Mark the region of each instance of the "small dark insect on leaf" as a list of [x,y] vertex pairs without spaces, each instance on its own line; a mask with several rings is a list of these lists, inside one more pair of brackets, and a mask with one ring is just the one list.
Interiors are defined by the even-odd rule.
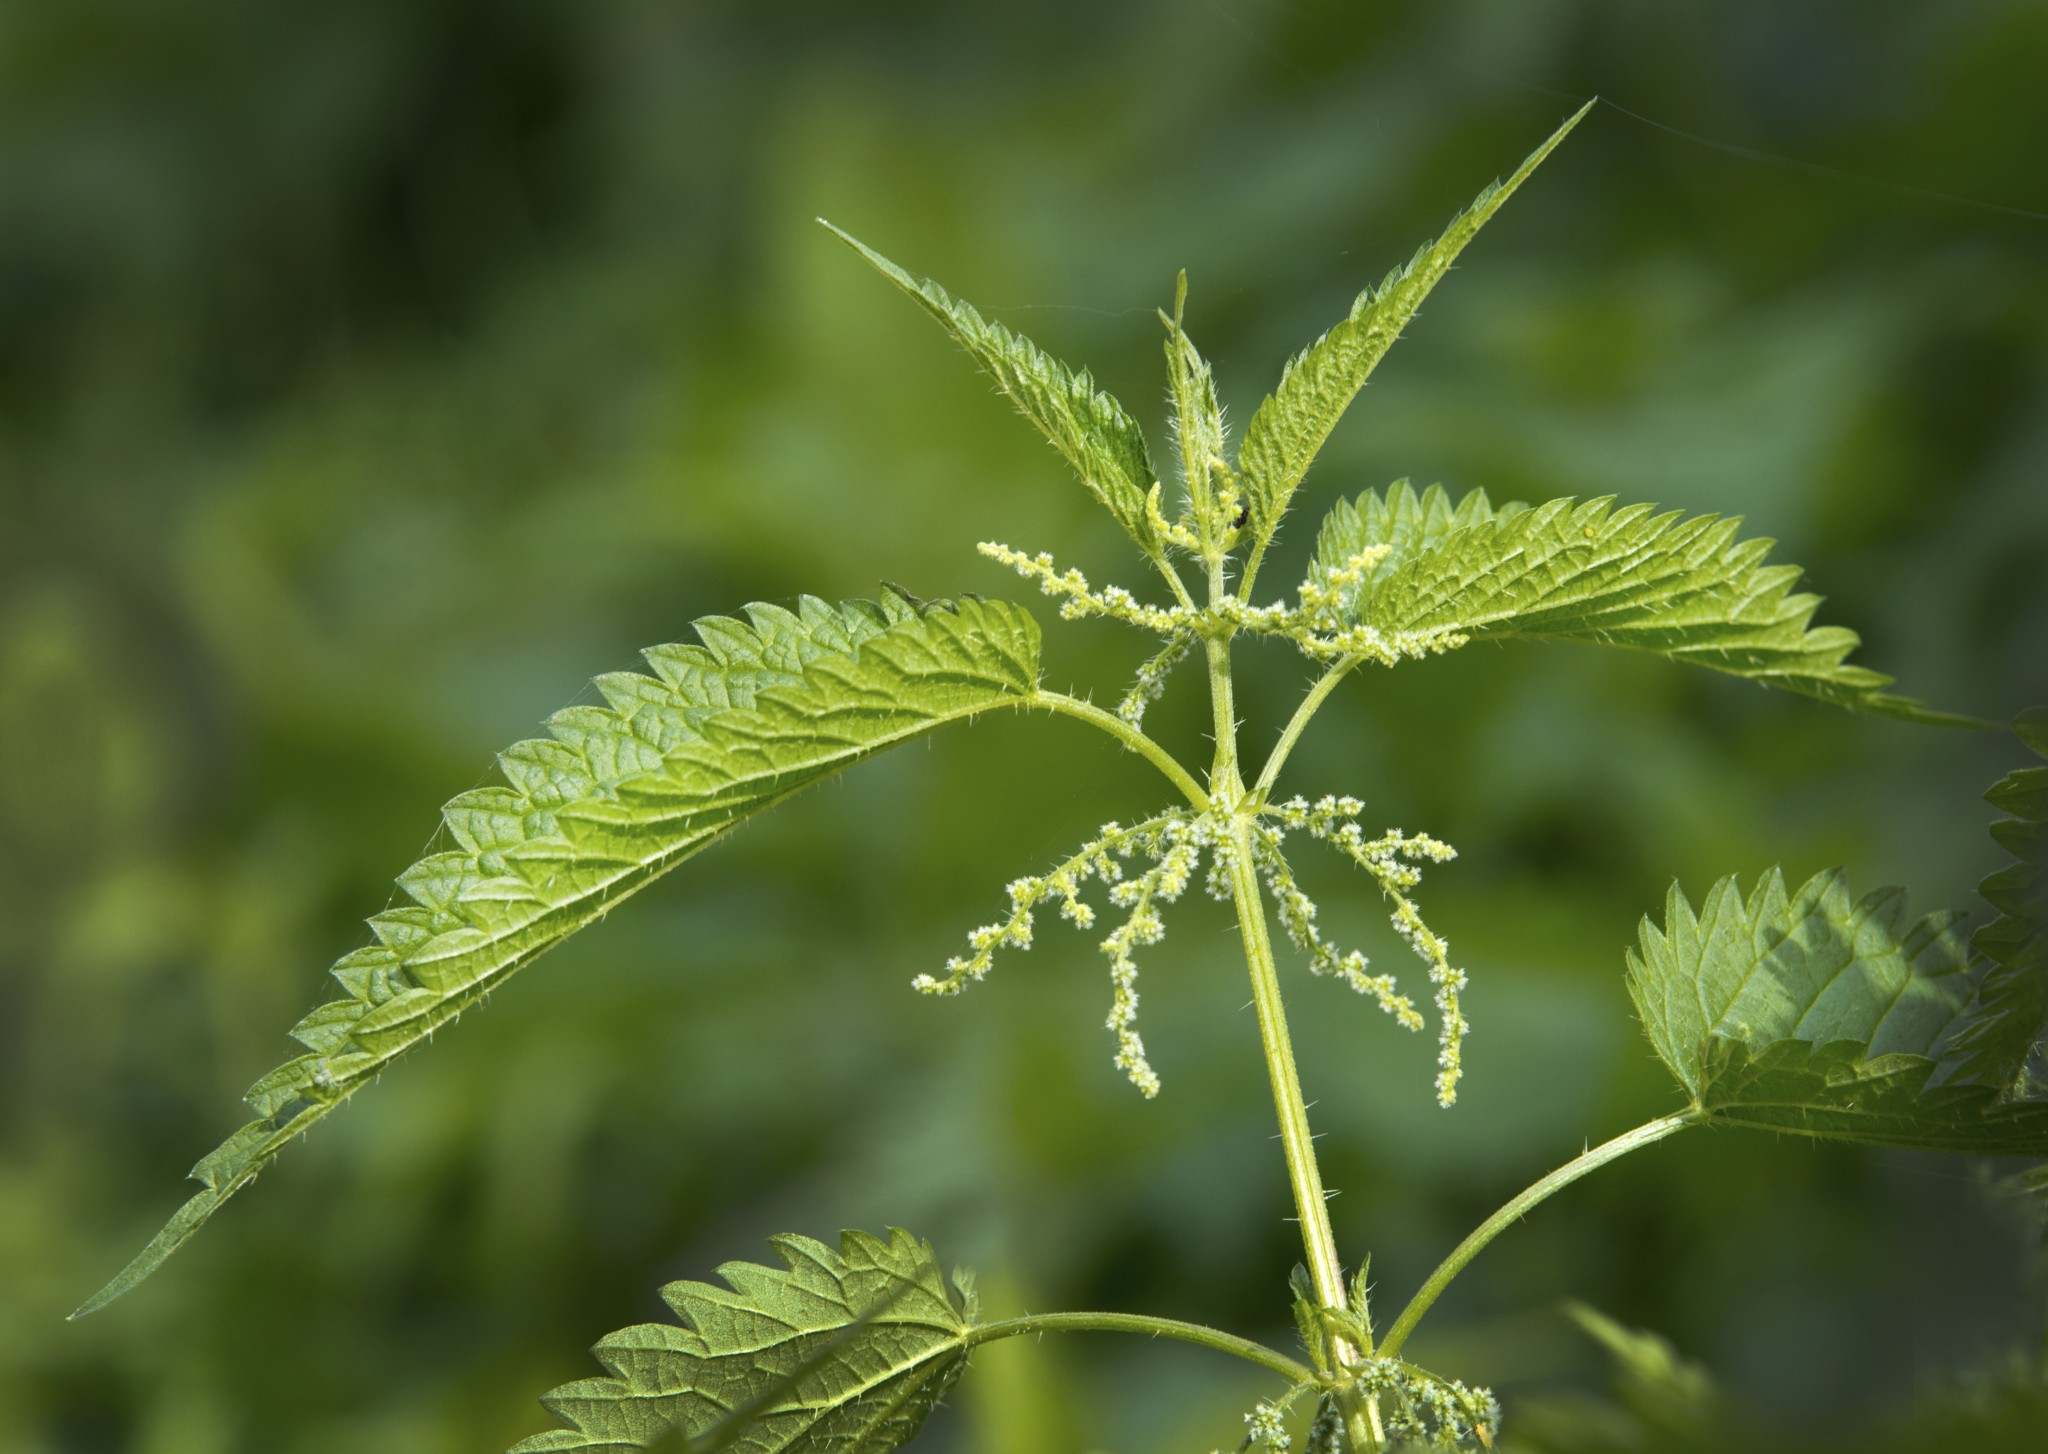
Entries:
[[1232,522],[1232,529],[1243,529],[1249,521],[1250,507],[1248,502],[1241,505]]

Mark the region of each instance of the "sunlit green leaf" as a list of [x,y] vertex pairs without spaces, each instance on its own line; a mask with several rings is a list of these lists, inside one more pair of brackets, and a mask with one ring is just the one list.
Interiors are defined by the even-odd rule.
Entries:
[[1643,650],[1868,711],[1952,724],[1963,722],[1882,692],[1891,678],[1846,660],[1860,639],[1846,628],[1810,626],[1820,597],[1791,590],[1802,574],[1797,567],[1765,564],[1774,541],[1741,537],[1739,518],[1657,511],[1647,504],[1617,506],[1611,498],[1493,506],[1481,490],[1453,504],[1439,485],[1417,494],[1406,481],[1337,505],[1324,521],[1309,578],[1335,593],[1339,620],[1390,636],[1571,640]]
[[1841,872],[1821,873],[1791,896],[1774,870],[1745,899],[1733,877],[1714,886],[1697,912],[1674,885],[1662,926],[1643,920],[1639,948],[1628,955],[1628,987],[1652,1044],[1697,1109],[1712,1121],[1864,1143],[2004,1155],[2048,1155],[2048,1101],[2002,1099],[2001,1087],[1964,1077],[1947,1055],[1960,1031],[1981,1011],[1974,999],[1981,967],[1971,964],[1950,913],[1908,921],[1902,891],[1886,889],[1853,901]]
[[[1174,314],[1162,314],[1168,333],[1165,348],[1169,374],[1170,428],[1179,453],[1191,524],[1200,531],[1198,522],[1215,516],[1217,477],[1229,478],[1225,427],[1211,367],[1187,335],[1183,320],[1187,281],[1184,271],[1178,279]],[[1229,520],[1216,521],[1212,538],[1220,542]]]
[[1146,503],[1157,479],[1141,429],[1117,400],[1096,388],[1088,372],[1069,369],[1029,339],[989,319],[930,279],[917,277],[830,223],[823,224],[922,306],[993,379],[1021,413],[1035,425],[1076,471],[1084,485],[1143,549],[1156,554],[1161,544]]
[[285,1147],[407,1051],[472,1006],[519,968],[603,916],[618,902],[760,811],[843,767],[943,724],[1031,701],[1037,688],[1039,636],[1035,622],[1017,606],[977,600],[920,604],[894,598],[837,606],[806,597],[796,611],[756,604],[745,621],[711,617],[695,624],[702,645],[657,646],[645,654],[655,674],[615,673],[596,680],[608,705],[571,707],[549,719],[549,736],[519,743],[499,757],[506,784],[468,791],[445,806],[442,826],[455,847],[423,857],[396,881],[410,902],[370,919],[376,943],[342,958],[332,971],[347,994],[312,1011],[291,1033],[308,1051],[261,1078],[244,1097],[257,1116],[193,1169],[205,1189],[192,1197],[134,1260],[79,1310],[92,1312],[140,1282]]
[[1239,459],[1258,540],[1270,538],[1313,460],[1367,378],[1471,239],[1591,109],[1589,102],[1557,129],[1506,181],[1490,184],[1438,239],[1420,249],[1408,263],[1359,295],[1347,316],[1285,366],[1280,382],[1248,423]]

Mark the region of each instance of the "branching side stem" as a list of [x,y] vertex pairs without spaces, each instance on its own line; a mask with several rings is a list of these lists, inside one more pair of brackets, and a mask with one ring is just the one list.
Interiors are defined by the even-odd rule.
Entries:
[[1210,797],[1179,762],[1156,741],[1112,713],[1083,700],[1040,688],[1035,701],[1053,711],[1086,722],[1109,734],[1130,750],[1144,757],[1166,776],[1197,810],[1205,811],[1210,805]]
[[1352,654],[1341,658],[1330,667],[1308,692],[1276,742],[1252,790],[1254,798],[1261,802],[1269,795],[1280,772],[1309,722],[1341,680],[1364,659]]
[[1168,585],[1178,604],[1192,613],[1196,610],[1196,605],[1178,571],[1164,550],[1148,553],[1148,557],[1155,565]]
[[1690,1110],[1641,1125],[1585,1153],[1526,1188],[1475,1229],[1434,1271],[1388,1331],[1380,1346],[1381,1356],[1396,1357],[1406,1340],[1437,1298],[1464,1267],[1500,1233],[1553,1194],[1595,1170],[1635,1150],[1648,1146],[1700,1122],[1700,1113]]

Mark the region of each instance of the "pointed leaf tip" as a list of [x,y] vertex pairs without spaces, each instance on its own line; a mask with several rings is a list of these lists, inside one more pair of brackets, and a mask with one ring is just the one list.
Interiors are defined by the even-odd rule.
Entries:
[[1288,363],[1274,392],[1260,405],[1245,430],[1238,463],[1245,482],[1258,552],[1263,552],[1317,454],[1374,369],[1475,235],[1592,109],[1591,100],[1560,125],[1506,180],[1489,184],[1437,239],[1419,249],[1405,266],[1359,295],[1348,315]]
[[1097,389],[1091,376],[1054,358],[1027,337],[989,319],[931,279],[915,275],[822,218],[821,223],[918,304],[977,362],[1008,398],[1069,463],[1085,487],[1149,556],[1162,549],[1146,499],[1157,478],[1141,429],[1114,396]]
[[596,683],[608,705],[570,708],[550,719],[548,736],[516,744],[499,758],[507,783],[462,794],[443,809],[442,827],[460,850],[430,854],[398,877],[407,902],[370,920],[377,941],[344,957],[331,972],[345,993],[312,1011],[291,1033],[307,1050],[262,1078],[244,1097],[257,1115],[192,1170],[201,1186],[146,1247],[75,1314],[90,1315],[140,1283],[295,1139],[524,965],[602,918],[619,902],[760,811],[886,748],[989,710],[1028,707],[1038,691],[1039,632],[1029,613],[1001,601],[923,601],[893,590],[877,601],[750,606],[744,620],[712,617],[697,622],[696,643],[657,646],[645,653],[653,674],[611,672]]

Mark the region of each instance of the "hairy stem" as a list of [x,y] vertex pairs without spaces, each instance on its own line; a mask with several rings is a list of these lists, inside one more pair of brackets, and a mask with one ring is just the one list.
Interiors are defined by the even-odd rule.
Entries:
[[1071,1312],[1022,1316],[977,1326],[967,1336],[969,1347],[1009,1337],[1048,1332],[1094,1331],[1119,1332],[1171,1338],[1223,1352],[1270,1370],[1298,1384],[1317,1379],[1311,1368],[1265,1345],[1203,1325],[1145,1315],[1102,1312]]
[[1700,1121],[1699,1113],[1689,1110],[1644,1124],[1590,1150],[1529,1186],[1482,1223],[1438,1266],[1390,1328],[1380,1346],[1381,1356],[1395,1357],[1411,1333],[1439,1296],[1464,1267],[1502,1231],[1556,1192],[1619,1157],[1664,1139]]
[[[1238,764],[1230,631],[1226,628],[1205,638],[1216,740],[1209,789],[1231,809],[1230,879],[1285,1157],[1309,1270],[1319,1299],[1327,1308],[1346,1309],[1348,1299],[1287,1025],[1245,811],[1247,801]],[[1366,1454],[1382,1449],[1383,1435],[1377,1402],[1347,1388],[1339,1396],[1349,1447]],[[1227,593],[1222,552],[1207,554],[1207,582],[1212,606],[1218,606]],[[1339,1340],[1332,1350],[1339,1363],[1347,1367],[1373,1351]]]
[[1254,582],[1270,540],[1270,532],[1255,540],[1243,567],[1237,589],[1237,594],[1242,602],[1249,605]]
[[1234,694],[1230,661],[1229,635],[1214,635],[1204,638],[1211,688],[1215,753],[1210,772],[1209,792],[1213,795],[1223,795],[1228,803],[1241,793],[1242,786],[1237,757]]
[[1259,886],[1246,832],[1239,826],[1231,850],[1230,874],[1253,992],[1253,1000],[1266,1057],[1280,1129],[1280,1137],[1299,1218],[1308,1268],[1322,1302],[1335,1309],[1346,1307],[1346,1293],[1286,1019]]
[[1286,726],[1271,752],[1252,790],[1254,797],[1262,801],[1271,790],[1281,770],[1309,722],[1336,686],[1363,658],[1354,655],[1344,657],[1331,666],[1309,691]]
[[1147,558],[1151,559],[1167,583],[1178,604],[1193,614],[1196,609],[1195,603],[1179,573],[1164,550],[1149,553]]
[[[1253,996],[1307,1263],[1319,1299],[1327,1308],[1345,1309],[1348,1299],[1291,1044],[1246,823],[1237,819],[1230,851],[1232,889],[1253,990]],[[1377,1407],[1351,1396],[1343,1401],[1351,1447],[1362,1451],[1377,1450],[1382,1442]],[[1337,1357],[1347,1364],[1374,1351],[1339,1343]]]
[[1178,761],[1153,739],[1113,714],[1082,700],[1057,692],[1040,689],[1035,701],[1053,711],[1089,723],[1115,738],[1130,750],[1144,757],[1162,772],[1198,810],[1206,810],[1211,802],[1209,796]]

